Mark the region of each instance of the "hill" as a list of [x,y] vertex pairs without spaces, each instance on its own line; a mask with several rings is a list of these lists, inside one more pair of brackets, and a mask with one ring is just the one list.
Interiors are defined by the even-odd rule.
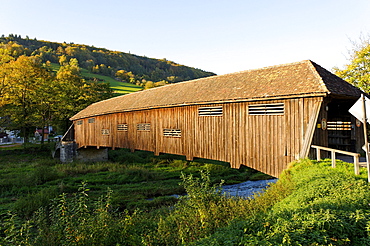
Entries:
[[[81,68],[85,69],[84,74],[90,77],[100,78],[96,75],[108,76],[116,81],[124,82],[144,87],[152,87],[168,83],[172,83],[215,75],[214,73],[205,71],[198,69],[181,65],[165,59],[158,59],[139,56],[132,54],[95,47],[82,44],[66,43],[60,43],[27,38],[23,38],[19,35],[11,35],[6,38],[3,34],[0,38],[0,47],[4,46],[9,50],[11,50],[12,56],[16,57],[22,55],[30,55],[39,57],[42,62],[49,62],[59,64],[62,60],[77,59]],[[112,87],[119,86],[112,80],[110,80]]]
[[[143,87],[141,86],[126,82],[118,80],[108,76],[99,74],[95,74],[91,72],[86,69],[82,68],[81,73],[82,77],[86,80],[93,80],[95,79],[102,82],[106,82],[110,84],[110,86],[113,90],[114,95],[120,95],[138,91],[143,89]],[[57,72],[59,70],[60,66],[60,65],[55,63],[51,63],[51,67],[53,71]]]

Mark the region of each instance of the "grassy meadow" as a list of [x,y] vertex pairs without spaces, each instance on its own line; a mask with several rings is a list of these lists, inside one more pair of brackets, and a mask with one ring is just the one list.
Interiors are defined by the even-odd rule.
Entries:
[[[130,93],[133,92],[139,91],[143,89],[142,87],[129,83],[125,82],[121,82],[116,80],[111,77],[98,74],[90,73],[87,69],[81,68],[81,74],[83,78],[88,79],[86,78],[94,79],[94,78],[100,81],[108,82],[113,90],[115,95],[117,96]],[[54,72],[58,71],[60,67],[60,65],[55,63],[51,63],[51,67]]]
[[85,78],[96,78],[100,81],[104,81],[109,83],[111,88],[114,90],[114,94],[117,95],[121,95],[142,90],[143,88],[139,86],[130,83],[118,81],[108,76],[107,76],[91,73],[86,69],[81,68],[81,75]]
[[[332,169],[330,159],[319,162],[306,159],[291,163],[290,168],[283,173],[278,181],[263,193],[255,195],[254,199],[233,198],[221,194],[219,188],[222,183],[231,184],[251,179],[267,178],[266,176],[247,168],[237,170],[229,168],[227,163],[206,160],[188,161],[179,156],[163,155],[156,157],[150,152],[140,151],[133,153],[123,149],[109,152],[110,161],[102,163],[78,163],[62,164],[50,158],[50,147],[46,145],[23,148],[0,148],[0,173],[1,205],[0,245],[370,245],[370,191],[365,168],[361,169],[361,175],[355,176],[353,172],[353,165],[338,160],[337,168]],[[172,194],[188,194],[178,197]]]
[[192,162],[185,161],[184,157],[172,155],[162,155],[156,158],[151,152],[139,151],[132,153],[128,150],[122,149],[109,152],[110,162],[92,163],[75,162],[68,164],[62,164],[57,160],[51,158],[51,146],[45,144],[44,146],[35,145],[25,148],[21,147],[15,148],[0,148],[0,208],[2,212],[11,210],[24,218],[29,218],[39,207],[48,205],[52,199],[63,193],[71,194],[78,191],[78,187],[84,182],[88,183],[90,197],[94,199],[106,193],[107,189],[113,189],[112,206],[119,211],[140,209],[148,210],[174,204],[178,199],[171,195],[185,193],[184,188],[179,185],[181,174],[190,174],[199,175],[200,170],[208,170],[212,175],[212,182],[219,182],[224,179],[228,185],[251,179],[265,178],[266,176],[247,168],[238,170],[229,168],[227,163],[200,159]]

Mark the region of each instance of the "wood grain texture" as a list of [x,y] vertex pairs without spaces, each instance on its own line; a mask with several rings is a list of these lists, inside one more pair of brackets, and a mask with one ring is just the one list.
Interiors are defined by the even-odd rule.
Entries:
[[[286,167],[288,163],[300,157],[303,145],[307,148],[311,143],[304,143],[305,137],[310,136],[317,145],[326,145],[325,134],[315,131],[316,122],[311,122],[316,116],[323,117],[325,113],[318,105],[323,99],[319,97],[306,97],[275,100],[202,105],[202,107],[213,106],[221,106],[223,111],[222,116],[199,116],[198,111],[199,105],[152,109],[148,110],[125,112],[103,115],[82,119],[82,124],[75,123],[75,138],[79,147],[91,146],[117,148],[128,148],[132,150],[142,150],[151,151],[156,154],[165,153],[184,155],[189,161],[195,157],[211,159],[229,162],[232,168],[236,168],[245,165],[273,176],[277,178]],[[248,105],[261,104],[284,103],[284,113],[277,115],[248,115]],[[163,129],[181,129],[181,137],[164,136]],[[150,124],[150,130],[138,130],[138,124]],[[127,124],[127,131],[117,130],[118,125]],[[94,123],[88,123],[90,118],[95,118]]]

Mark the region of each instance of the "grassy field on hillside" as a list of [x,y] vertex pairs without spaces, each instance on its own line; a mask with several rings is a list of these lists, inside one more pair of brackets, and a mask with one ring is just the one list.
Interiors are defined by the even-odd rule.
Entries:
[[[82,68],[81,71],[81,75],[85,78],[96,78],[100,81],[104,81],[109,83],[111,88],[114,90],[114,94],[117,95],[121,95],[142,90],[143,88],[139,86],[130,83],[122,82],[116,80],[108,76],[101,75],[92,73],[87,70]],[[58,71],[60,65],[52,62],[51,66],[53,70],[54,71]]]
[[83,77],[92,78],[96,78],[100,80],[103,80],[110,83],[110,87],[113,89],[115,94],[120,95],[121,95],[142,90],[143,88],[139,86],[130,83],[122,82],[118,81],[108,76],[101,75],[97,74],[90,73],[89,71],[85,69],[81,69],[81,73]]

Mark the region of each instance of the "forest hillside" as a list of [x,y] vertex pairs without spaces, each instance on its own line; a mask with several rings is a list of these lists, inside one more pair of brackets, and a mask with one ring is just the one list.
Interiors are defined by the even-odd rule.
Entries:
[[174,62],[164,59],[158,59],[139,56],[133,54],[110,50],[82,44],[67,43],[65,42],[61,43],[32,39],[27,36],[23,38],[19,35],[10,34],[7,38],[3,34],[0,38],[0,46],[7,49],[11,49],[13,58],[23,55],[40,57],[42,63],[51,62],[49,63],[62,64],[72,58],[77,58],[80,67],[86,69],[92,73],[111,77],[119,81],[126,82],[149,88],[165,84],[189,80],[215,75],[214,73],[178,64]]

